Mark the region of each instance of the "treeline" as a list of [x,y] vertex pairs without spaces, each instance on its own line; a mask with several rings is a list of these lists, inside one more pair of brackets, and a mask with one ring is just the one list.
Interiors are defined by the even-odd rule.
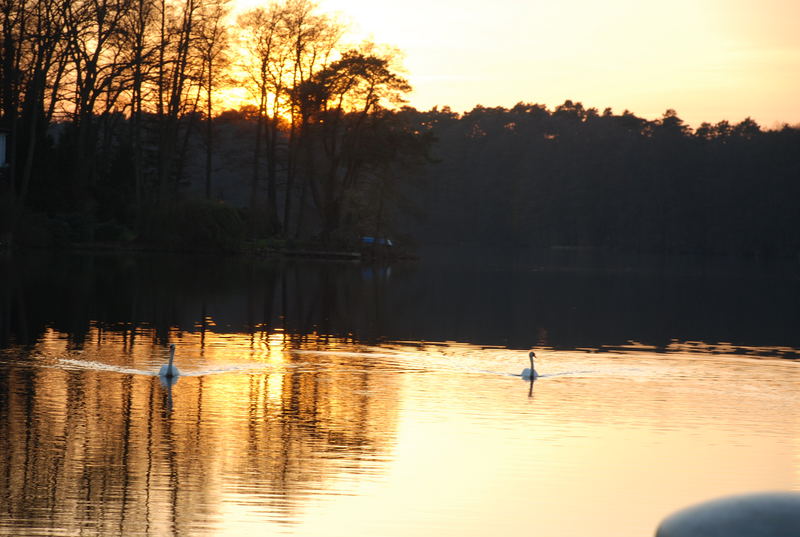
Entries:
[[[568,100],[554,109],[524,102],[510,109],[477,107],[464,115],[437,108],[425,112],[402,106],[411,86],[400,74],[393,52],[368,43],[350,47],[343,42],[343,26],[308,0],[284,0],[231,17],[229,0],[4,0],[1,5],[0,80],[0,134],[7,134],[8,167],[0,169],[0,243],[47,245],[101,240],[157,242],[171,248],[233,248],[244,239],[305,240],[351,245],[365,234],[411,242],[612,249],[631,252],[738,254],[766,256],[796,256],[800,250],[800,211],[795,210],[800,191],[800,132],[795,127],[764,131],[753,120],[689,128],[673,110],[650,122],[627,112],[599,111]],[[227,94],[237,88],[247,92],[253,105],[225,111]]]
[[[0,47],[0,128],[8,137],[8,164],[0,180],[0,241],[43,243],[133,238],[186,246],[188,241],[216,245],[245,236],[294,237],[307,230],[326,242],[368,226],[380,232],[382,197],[398,168],[424,159],[428,141],[391,111],[411,88],[397,72],[393,54],[368,43],[354,47],[342,44],[343,26],[308,0],[287,0],[251,10],[232,20],[228,0],[5,0],[2,5],[2,43]],[[256,105],[240,112],[247,124],[227,147],[218,147],[219,125],[230,125],[230,118],[219,117],[220,103],[231,88],[245,88]],[[249,183],[245,210],[221,203],[216,173],[246,175]],[[250,152],[233,167],[223,159],[231,147]],[[187,195],[187,185],[199,183],[202,192]]]
[[631,252],[721,254],[792,257],[800,256],[800,210],[800,129],[762,130],[751,118],[734,125],[724,121],[691,129],[670,109],[659,120],[647,121],[628,112],[599,111],[568,100],[553,110],[537,104],[519,104],[511,109],[478,107],[461,116],[444,109],[423,113],[420,120],[439,140],[434,154],[438,161],[424,171],[431,188],[423,209],[428,221],[414,231],[421,240],[430,242],[550,247],[597,248]]

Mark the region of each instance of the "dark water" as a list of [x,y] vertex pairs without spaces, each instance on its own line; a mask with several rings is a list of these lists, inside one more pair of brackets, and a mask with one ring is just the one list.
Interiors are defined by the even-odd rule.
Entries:
[[[670,510],[719,495],[763,489],[800,490],[800,342],[798,338],[798,278],[792,268],[681,260],[603,258],[571,252],[511,256],[432,256],[423,263],[370,267],[357,264],[152,255],[33,255],[0,259],[0,464],[0,535],[348,535],[529,535],[646,536]],[[171,342],[182,374],[172,386],[157,377]],[[533,385],[518,378],[529,348],[537,348],[540,377]]]
[[795,357],[800,343],[800,269],[793,267],[767,267],[718,259],[713,261],[606,258],[566,253],[551,253],[502,259],[464,255],[387,267],[367,267],[352,263],[248,261],[237,258],[93,255],[80,256],[38,255],[0,261],[0,346],[34,344],[48,328],[67,335],[73,345],[81,346],[91,328],[134,333],[141,327],[152,328],[158,341],[165,342],[170,331],[255,333],[280,330],[301,339],[312,333],[368,343],[387,341],[456,341],[482,345],[500,345],[521,349],[539,345],[564,350],[616,348],[635,342],[665,351],[674,342],[702,342],[747,352],[749,347],[773,348],[776,355]]

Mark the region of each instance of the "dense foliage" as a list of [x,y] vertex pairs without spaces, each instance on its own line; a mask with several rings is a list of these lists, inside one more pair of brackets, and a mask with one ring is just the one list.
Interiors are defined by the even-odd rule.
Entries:
[[750,118],[734,125],[724,122],[691,130],[671,109],[659,120],[647,121],[628,112],[618,115],[607,109],[602,113],[568,101],[551,111],[540,105],[520,104],[510,109],[478,107],[460,117],[446,109],[420,113],[418,123],[437,137],[436,162],[425,171],[430,190],[425,203],[426,223],[416,232],[427,241],[552,247],[594,247],[633,252],[696,253],[789,256],[800,255],[800,130],[788,127],[765,132]]

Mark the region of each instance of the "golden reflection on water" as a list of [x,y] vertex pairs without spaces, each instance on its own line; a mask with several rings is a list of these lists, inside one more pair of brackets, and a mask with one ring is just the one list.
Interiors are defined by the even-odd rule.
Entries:
[[[0,356],[0,463],[0,535],[40,534],[151,535],[248,535],[276,529],[294,535],[522,535],[534,531],[546,535],[648,536],[662,516],[681,506],[722,494],[769,488],[800,490],[799,364],[793,361],[721,356],[690,343],[667,356],[636,347],[605,353],[565,352],[543,349],[537,367],[543,376],[533,386],[513,376],[526,365],[524,352],[459,344],[412,342],[371,347],[321,335],[299,336],[263,328],[249,335],[208,332],[105,331],[95,326],[80,348],[50,329],[32,350],[14,349]],[[155,374],[166,356],[166,341],[178,343],[176,361],[184,374],[168,393]]]
[[[1,449],[6,456],[0,476],[0,497],[10,521],[0,525],[1,534],[15,535],[30,527],[73,535],[89,528],[98,534],[119,535],[176,533],[189,535],[214,525],[221,504],[235,496],[240,504],[255,503],[275,521],[292,522],[302,501],[313,490],[326,490],[340,473],[369,473],[387,450],[396,419],[396,400],[390,387],[394,378],[381,378],[382,397],[369,397],[377,378],[366,362],[348,370],[334,355],[315,363],[292,356],[280,332],[256,342],[249,336],[205,334],[202,348],[195,334],[170,334],[178,344],[177,363],[184,374],[172,389],[172,409],[167,406],[166,392],[155,373],[165,356],[164,345],[155,345],[153,334],[141,334],[134,345],[130,338],[94,330],[83,351],[73,351],[61,335],[50,330],[20,367],[8,367],[3,393]],[[258,373],[239,373],[235,368],[244,363],[251,367],[263,364]]]

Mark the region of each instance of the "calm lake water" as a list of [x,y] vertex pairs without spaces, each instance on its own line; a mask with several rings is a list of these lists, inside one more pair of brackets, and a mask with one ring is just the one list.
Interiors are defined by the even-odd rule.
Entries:
[[[353,536],[457,536],[514,535],[647,537],[665,515],[688,504],[727,494],[759,490],[800,490],[800,279],[796,268],[709,262],[605,258],[559,252],[508,258],[465,255],[378,268],[349,263],[255,261],[198,257],[39,254],[0,260],[0,535]],[[169,388],[156,375],[171,342],[177,345],[176,362],[183,375]],[[527,349],[536,349],[539,379],[532,384],[514,376],[528,366]]]

